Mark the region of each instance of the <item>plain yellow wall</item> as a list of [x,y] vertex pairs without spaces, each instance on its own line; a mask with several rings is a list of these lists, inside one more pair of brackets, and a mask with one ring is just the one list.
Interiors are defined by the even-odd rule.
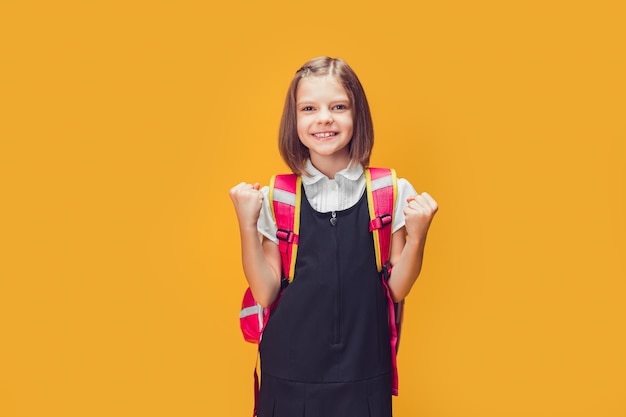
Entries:
[[0,119],[2,187],[0,321],[0,415],[9,417],[88,416],[249,416],[255,349],[239,335],[238,310],[245,283],[239,262],[238,230],[227,192],[239,181],[267,182],[271,174],[286,171],[276,149],[276,133],[285,91],[293,73],[304,61],[317,55],[343,56],[358,73],[369,97],[377,133],[372,165],[396,167],[398,174],[437,197],[441,208],[431,231],[423,273],[408,299],[400,358],[400,396],[394,400],[395,417],[625,416],[626,170],[626,10],[621,1],[505,1],[293,2],[120,1],[5,2],[0,9]]

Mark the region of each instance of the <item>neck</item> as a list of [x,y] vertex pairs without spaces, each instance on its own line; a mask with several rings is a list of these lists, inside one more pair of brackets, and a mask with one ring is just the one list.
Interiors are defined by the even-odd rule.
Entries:
[[323,157],[323,158],[311,156],[311,162],[315,167],[318,170],[325,175],[330,179],[334,179],[336,173],[344,169],[349,165],[350,159],[349,155],[346,157]]

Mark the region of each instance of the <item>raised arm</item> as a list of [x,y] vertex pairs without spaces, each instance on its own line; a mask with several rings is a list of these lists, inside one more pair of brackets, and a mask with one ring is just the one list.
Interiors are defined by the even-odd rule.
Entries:
[[423,257],[427,234],[432,220],[438,209],[438,205],[428,193],[423,193],[407,198],[408,205],[404,208],[405,226],[393,233],[390,258],[394,269],[388,282],[393,301],[398,302],[407,296],[418,277],[422,267]]
[[240,232],[242,260],[243,270],[255,300],[264,307],[270,306],[278,294],[280,287],[281,258],[278,246],[273,242],[265,238],[260,239],[257,229],[257,223],[263,201],[263,195],[260,191],[259,183],[253,184],[241,183],[230,189],[230,197],[233,202],[237,216]]

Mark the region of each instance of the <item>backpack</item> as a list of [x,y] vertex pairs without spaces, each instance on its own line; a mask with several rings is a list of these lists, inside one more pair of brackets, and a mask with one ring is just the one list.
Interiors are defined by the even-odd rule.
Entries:
[[[293,279],[299,241],[299,231],[301,191],[301,176],[294,174],[272,176],[269,188],[270,207],[277,226],[277,235],[282,264],[281,291],[271,306],[265,308],[256,302],[249,288],[245,292],[240,313],[240,327],[245,340],[252,343],[259,343],[262,337],[263,330],[272,312],[279,302],[284,289]],[[370,219],[369,229],[372,233],[375,251],[377,268],[381,275],[384,291],[388,300],[388,312],[390,335],[392,370],[392,394],[398,396],[398,385],[396,356],[399,346],[400,329],[402,324],[404,300],[394,304],[387,284],[392,268],[389,261],[392,231],[392,223],[397,191],[397,179],[394,169],[378,168],[366,168],[365,172],[366,180],[366,189]],[[258,391],[258,376],[255,368],[255,404]]]

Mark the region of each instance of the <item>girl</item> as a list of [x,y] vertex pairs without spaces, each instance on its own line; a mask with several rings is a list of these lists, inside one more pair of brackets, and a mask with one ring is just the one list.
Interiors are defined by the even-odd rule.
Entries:
[[[320,56],[304,64],[296,73],[289,88],[280,125],[279,146],[282,157],[294,173],[302,175],[303,193],[300,218],[300,240],[294,280],[285,290],[264,331],[260,347],[262,379],[257,412],[259,417],[391,417],[391,372],[387,301],[376,265],[372,236],[368,229],[369,219],[365,187],[364,168],[368,166],[373,143],[373,126],[365,93],[355,73],[343,60]],[[281,259],[268,197],[268,187],[242,183],[230,189],[240,228],[243,269],[254,297],[263,306],[271,305],[279,293],[281,282]],[[407,180],[399,179],[390,258],[394,270],[388,283],[394,302],[406,298],[420,272],[427,233],[438,206],[428,193],[417,194]]]

